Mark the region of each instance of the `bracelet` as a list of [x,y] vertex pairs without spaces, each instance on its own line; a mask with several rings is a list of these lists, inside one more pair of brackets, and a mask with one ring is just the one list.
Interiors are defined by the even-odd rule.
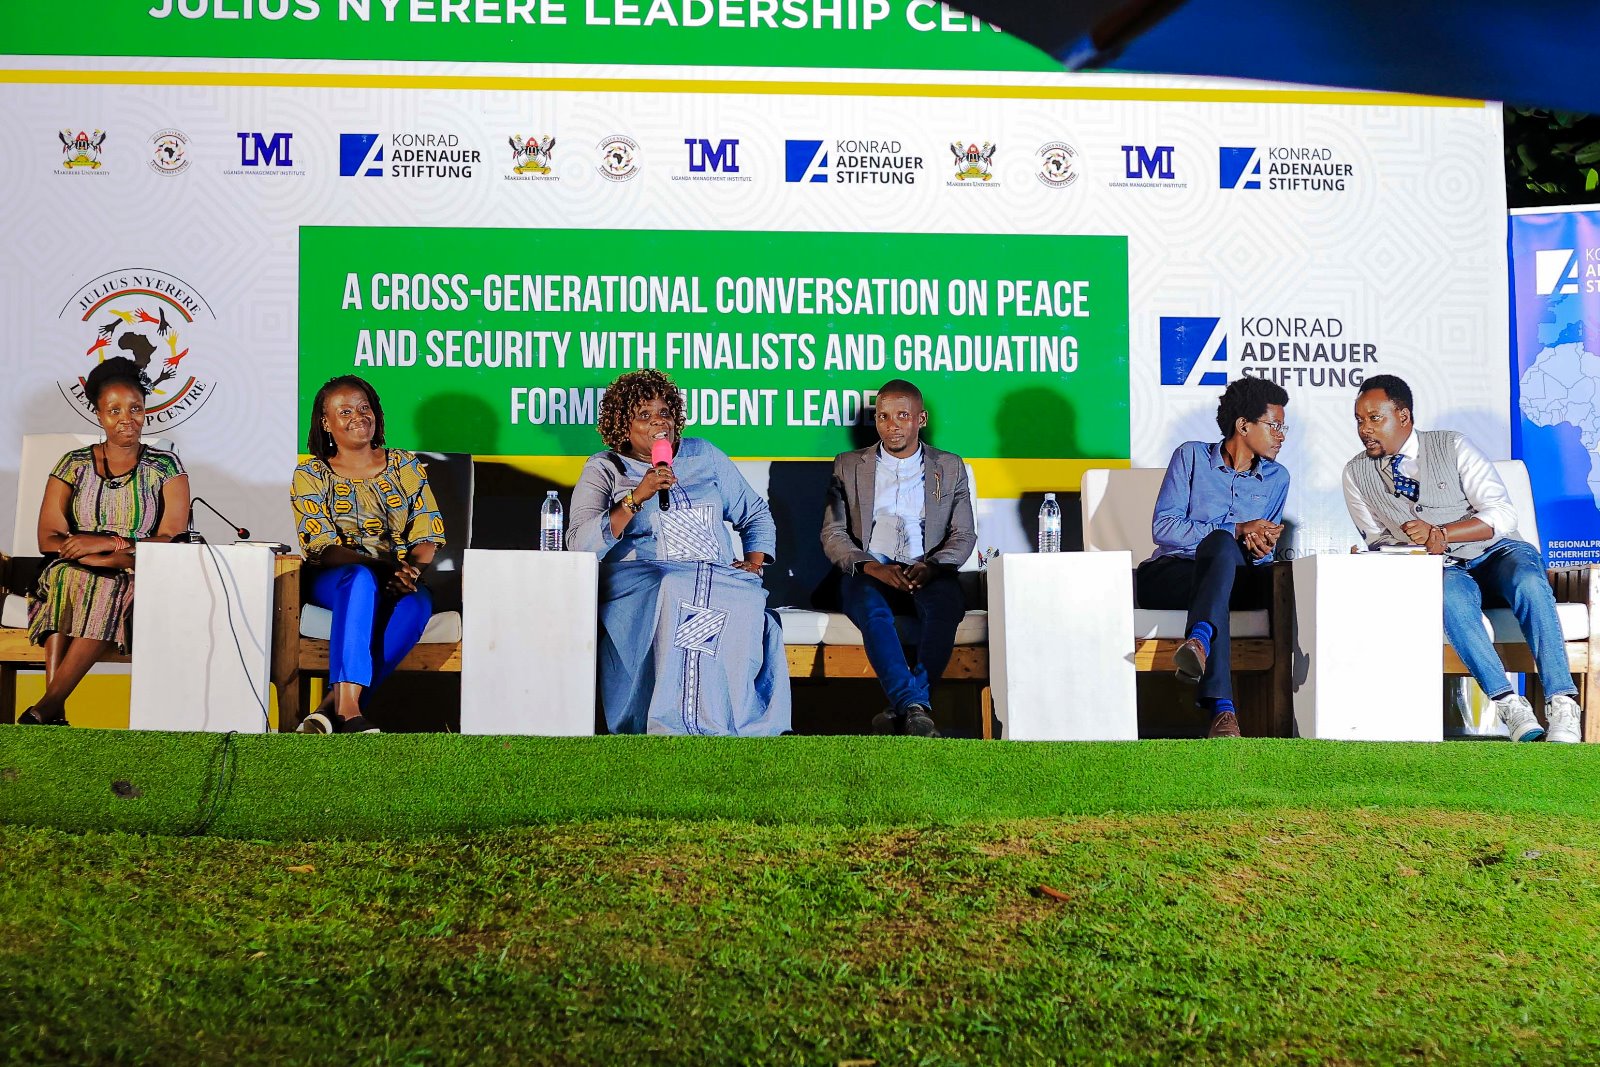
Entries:
[[623,505],[628,508],[630,512],[636,514],[642,510],[643,505],[636,501],[633,490],[630,489],[622,500]]

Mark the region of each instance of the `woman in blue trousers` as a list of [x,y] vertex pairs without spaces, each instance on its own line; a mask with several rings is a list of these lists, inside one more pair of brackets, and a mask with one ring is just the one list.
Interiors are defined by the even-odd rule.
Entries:
[[310,601],[331,611],[329,692],[321,705],[298,726],[301,733],[377,733],[362,711],[373,688],[387,678],[419,640],[432,614],[432,598],[422,579],[444,539],[443,523],[423,466],[412,452],[385,447],[383,412],[375,389],[359,376],[347,375],[332,379],[319,390],[312,405],[307,449],[312,458],[295,469],[292,494],[300,546],[309,565]]

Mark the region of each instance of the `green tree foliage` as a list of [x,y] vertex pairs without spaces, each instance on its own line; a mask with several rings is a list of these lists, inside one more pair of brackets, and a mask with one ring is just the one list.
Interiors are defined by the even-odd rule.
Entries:
[[1534,207],[1584,203],[1600,203],[1600,116],[1535,108],[1520,108],[1507,105],[1504,111],[1508,206],[1513,207]]

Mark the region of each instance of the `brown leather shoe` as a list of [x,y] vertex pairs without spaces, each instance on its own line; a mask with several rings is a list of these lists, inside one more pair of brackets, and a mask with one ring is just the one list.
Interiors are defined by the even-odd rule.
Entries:
[[1190,684],[1198,683],[1205,671],[1207,660],[1207,654],[1204,646],[1195,638],[1188,638],[1174,653],[1175,673],[1178,680]]
[[1228,711],[1214,716],[1207,734],[1207,739],[1226,738],[1239,738],[1241,735],[1235,713]]

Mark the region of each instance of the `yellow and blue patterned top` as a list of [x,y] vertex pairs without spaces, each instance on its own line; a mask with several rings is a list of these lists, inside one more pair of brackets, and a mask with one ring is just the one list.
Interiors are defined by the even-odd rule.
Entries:
[[403,559],[411,548],[423,543],[445,544],[442,516],[427,481],[426,469],[412,452],[392,448],[387,451],[387,466],[381,474],[371,479],[348,479],[334,472],[323,460],[313,458],[295,468],[291,493],[301,550],[307,559],[314,560],[329,546],[342,545],[368,556],[394,556]]

